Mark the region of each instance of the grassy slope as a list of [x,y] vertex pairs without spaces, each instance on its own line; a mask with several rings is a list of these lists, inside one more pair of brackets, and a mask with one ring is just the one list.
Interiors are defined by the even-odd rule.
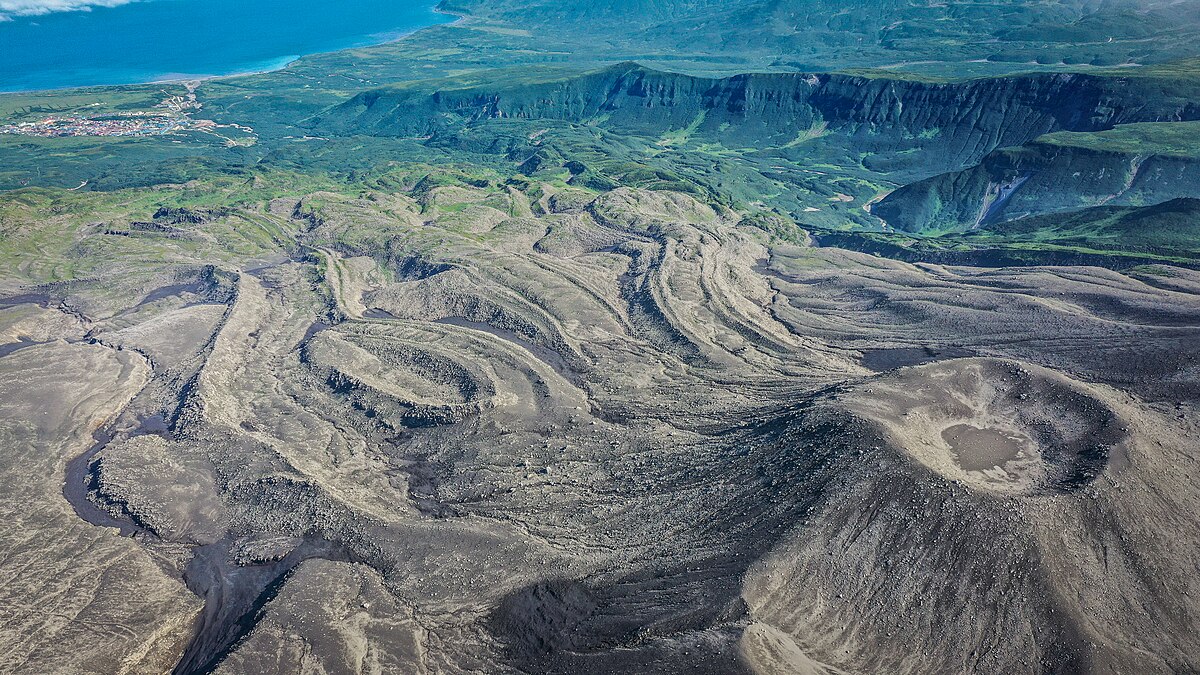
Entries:
[[1133,155],[1158,155],[1171,157],[1192,158],[1200,157],[1200,122],[1161,122],[1120,125],[1112,129],[1098,132],[1058,132],[1041,136],[1036,142],[1063,147],[1079,148],[1088,150]]
[[1095,250],[1111,250],[1141,252],[1162,255],[1182,255],[1186,257],[1200,257],[1200,199],[1182,198],[1144,207],[1097,207],[1076,212],[1028,218],[995,225],[963,237],[964,241],[976,243],[1023,241],[1032,244],[1042,243],[1080,246]]
[[824,243],[903,260],[991,266],[1085,264],[1122,269],[1159,262],[1200,268],[1200,199],[1181,198],[1150,206],[1136,207],[1105,206],[1028,218],[989,226],[972,232],[929,236],[877,233],[849,233],[816,230],[817,237]]
[[1107,3],[1018,1],[1001,3],[969,0],[943,4],[897,0],[866,0],[851,8],[837,0],[744,0],[734,3],[691,0],[443,0],[444,8],[553,35],[567,31],[579,17],[607,38],[601,45],[584,47],[596,53],[616,53],[658,65],[685,62],[711,73],[767,69],[820,70],[885,66],[942,76],[1007,74],[1016,70],[1088,70],[1132,63],[1160,63],[1196,55],[1195,46],[1200,24],[1200,9],[1119,0]]
[[[815,25],[812,16],[791,16],[787,1],[772,9],[755,3],[642,3],[643,30],[614,35],[605,23],[634,16],[616,4],[588,4],[597,15],[588,32],[572,30],[578,2],[557,3],[550,13],[542,5],[447,3],[449,9],[473,14],[459,23],[434,27],[395,43],[304,58],[280,72],[205,82],[197,92],[206,106],[200,117],[254,126],[261,142],[252,148],[229,148],[205,134],[143,139],[36,139],[0,136],[0,189],[40,184],[73,187],[86,180],[85,191],[196,181],[251,180],[255,175],[306,175],[305,182],[353,185],[387,174],[392,164],[414,162],[480,167],[512,178],[524,173],[593,190],[623,185],[689,191],[747,210],[789,210],[810,225],[832,228],[874,225],[862,204],[897,185],[886,173],[863,166],[874,158],[831,140],[823,128],[813,128],[778,143],[729,143],[699,129],[704,120],[699,112],[678,125],[645,133],[603,128],[602,119],[584,125],[515,120],[484,124],[429,141],[355,136],[309,139],[303,121],[363,90],[386,86],[425,91],[468,88],[497,82],[530,84],[572,75],[613,60],[633,58],[689,71],[718,74],[755,69],[794,69],[799,58],[867,68],[858,72],[870,78],[940,82],[1029,68],[1086,71],[1142,80],[1142,87],[1168,92],[1180,82],[1200,82],[1200,61],[1181,61],[1140,68],[1101,69],[1093,64],[1029,63],[1000,54],[983,64],[962,58],[971,41],[937,32],[927,34],[921,49],[936,52],[937,64],[910,63],[896,69],[897,58],[914,45],[926,17],[906,15],[899,32],[871,33],[874,47],[857,42],[867,26],[843,12],[831,12]],[[0,97],[0,122],[25,119],[45,113],[92,109],[105,112],[146,108],[171,86],[147,85]],[[1181,127],[1172,138],[1155,129],[1125,129],[1093,135],[1059,134],[1044,138],[1045,143],[1131,145],[1152,143],[1164,149],[1192,148],[1194,129]],[[997,43],[1021,52],[1041,18],[1018,11],[1005,26],[1015,31]],[[1161,51],[1154,58],[1173,55],[1185,41],[1146,40],[1143,33],[1136,39]],[[1085,23],[1054,38],[1067,44],[1099,28]],[[963,27],[985,22],[995,6],[980,4]],[[777,40],[790,21],[808,47]],[[1158,31],[1188,30],[1185,22]]]

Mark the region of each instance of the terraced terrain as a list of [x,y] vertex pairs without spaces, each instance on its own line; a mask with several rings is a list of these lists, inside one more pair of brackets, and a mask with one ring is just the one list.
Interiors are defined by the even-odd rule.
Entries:
[[[45,466],[9,453],[2,471],[25,490],[30,526],[5,528],[6,574],[13,597],[41,597],[40,616],[109,605],[110,582],[70,583],[71,593],[39,594],[28,589],[53,578],[20,556],[34,530],[72,532],[71,573],[85,579],[137,579],[139,605],[123,604],[120,637],[100,650],[78,617],[59,630],[6,630],[0,640],[10,661],[41,672],[83,668],[191,672],[398,671],[869,672],[1096,670],[1179,671],[1197,667],[1196,544],[1188,517],[1200,496],[1192,484],[1200,278],[1185,269],[1030,268],[999,270],[910,264],[775,239],[737,213],[679,193],[619,189],[596,193],[556,184],[467,183],[446,177],[392,192],[258,194],[263,185],[232,187],[223,212],[187,206],[142,215],[145,191],[119,193],[124,215],[99,228],[85,209],[55,222],[71,243],[62,260],[105,249],[71,285],[39,281],[33,268],[6,279],[4,428]],[[65,194],[29,207],[22,236],[37,237],[40,220],[76,199]],[[229,234],[234,221],[273,234],[253,245]],[[52,399],[62,419],[40,419],[35,396]],[[161,261],[155,267],[131,264],[138,250]]]

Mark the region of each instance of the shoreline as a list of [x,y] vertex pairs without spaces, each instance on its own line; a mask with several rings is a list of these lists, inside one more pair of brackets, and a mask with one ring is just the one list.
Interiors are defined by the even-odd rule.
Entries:
[[367,49],[395,43],[410,37],[422,31],[443,26],[457,26],[469,18],[465,15],[443,10],[440,1],[429,9],[432,14],[453,17],[453,20],[425,25],[411,30],[388,33],[389,37],[382,41],[371,41],[361,44],[279,58],[288,60],[281,65],[267,68],[253,68],[248,70],[219,74],[169,74],[153,79],[116,83],[78,85],[32,89],[0,90],[0,97],[44,94],[49,95],[65,92],[81,92],[97,89],[108,89],[116,87],[132,87],[154,85],[177,85],[187,83],[201,83],[216,80],[246,77],[281,72],[293,64],[307,58],[357,49]]

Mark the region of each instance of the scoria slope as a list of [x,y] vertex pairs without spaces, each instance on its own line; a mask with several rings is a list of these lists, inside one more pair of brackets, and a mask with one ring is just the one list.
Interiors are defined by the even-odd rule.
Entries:
[[[61,633],[31,641],[13,623],[0,632],[0,643],[13,662],[65,668],[49,648],[178,672],[950,672],[1179,671],[1199,668],[1194,482],[1200,277],[1184,269],[1021,268],[1002,270],[908,264],[775,239],[739,212],[680,193],[622,188],[606,191],[417,168],[371,189],[295,191],[285,176],[114,192],[104,208],[69,193],[32,193],[8,215],[15,247],[58,235],[39,262],[5,277],[5,428],[57,449],[59,458],[23,487],[31,503],[61,504],[24,515],[29,528],[68,527],[126,553],[74,558],[86,574],[142,575],[141,603],[159,603],[154,623],[123,619],[126,639],[98,647],[90,636]],[[82,421],[67,444],[55,425],[28,423],[21,390],[59,397]],[[86,587],[73,587],[100,611],[134,607]],[[36,582],[43,566],[6,567],[13,586]],[[55,516],[66,495],[90,525]],[[17,551],[26,529],[4,528],[5,550]],[[58,393],[46,383],[69,377],[89,385]],[[47,280],[66,264],[79,279],[68,285]],[[75,602],[57,595],[42,612]],[[204,207],[215,191],[227,208]]]

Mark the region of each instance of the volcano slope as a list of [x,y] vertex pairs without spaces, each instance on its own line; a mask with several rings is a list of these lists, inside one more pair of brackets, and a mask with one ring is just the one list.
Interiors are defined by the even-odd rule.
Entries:
[[3,278],[3,432],[8,448],[0,470],[14,489],[1,530],[7,598],[0,648],[14,672],[1103,672],[1174,672],[1200,669],[1196,462],[1200,275],[1181,268],[975,268],[915,265],[772,239],[737,213],[675,192],[585,189],[422,171],[383,189],[298,191],[286,176],[120,191],[101,197],[33,190],[9,202],[7,250],[39,250]]

